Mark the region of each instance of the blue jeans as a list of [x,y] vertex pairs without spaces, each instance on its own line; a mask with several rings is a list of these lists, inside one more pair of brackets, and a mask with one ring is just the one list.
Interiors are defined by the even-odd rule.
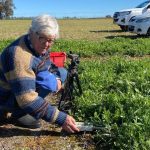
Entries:
[[[40,97],[45,98],[50,92],[50,90],[46,89],[41,86],[38,86],[38,87],[37,91]],[[65,81],[67,77],[67,70],[64,68],[58,68],[60,79],[62,83],[62,85]]]

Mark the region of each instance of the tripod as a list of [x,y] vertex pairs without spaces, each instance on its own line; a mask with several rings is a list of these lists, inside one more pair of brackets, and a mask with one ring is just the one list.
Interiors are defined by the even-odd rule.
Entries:
[[79,56],[75,54],[70,54],[72,53],[68,54],[67,53],[67,57],[71,60],[70,63],[67,68],[68,72],[66,81],[65,81],[63,89],[61,91],[61,95],[58,106],[58,109],[63,111],[67,111],[72,106],[73,102],[74,99],[76,95],[79,96],[82,94],[82,90],[78,74],[78,65],[80,61],[79,60]]

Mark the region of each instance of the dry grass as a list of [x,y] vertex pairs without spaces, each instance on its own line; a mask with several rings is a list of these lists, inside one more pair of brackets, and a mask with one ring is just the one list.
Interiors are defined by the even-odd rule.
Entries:
[[0,40],[7,39],[12,39],[16,38],[20,36],[28,31],[28,28],[31,22],[30,20],[0,20]]
[[130,33],[126,32],[122,32],[118,26],[114,24],[112,19],[77,19],[79,20],[75,19],[77,20],[61,20],[59,21],[60,27],[60,34],[62,38],[69,39],[78,39],[95,40],[102,40],[108,37],[114,36],[131,35]]
[[[64,39],[77,39],[96,40],[102,40],[108,37],[121,36],[126,36],[131,35],[130,33],[126,32],[121,32],[120,28],[117,25],[113,24],[113,20],[111,19],[60,19],[58,21],[60,28],[60,37]],[[0,23],[0,40],[5,39],[9,39],[13,38],[13,39],[18,37],[27,32],[31,22],[31,20],[1,20]]]

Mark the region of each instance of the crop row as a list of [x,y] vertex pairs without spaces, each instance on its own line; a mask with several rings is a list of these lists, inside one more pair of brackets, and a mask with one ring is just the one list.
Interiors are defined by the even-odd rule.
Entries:
[[57,41],[55,47],[54,45],[54,50],[57,51],[63,50],[66,51],[71,50],[78,53],[82,56],[85,57],[96,56],[98,55],[103,56],[122,55],[134,56],[138,56],[149,55],[150,53],[150,48],[149,50],[150,44],[150,40],[148,39],[138,38],[140,39],[132,39],[126,38],[128,39],[122,38],[115,38],[111,40],[100,41],[102,42],[96,41],[95,41],[75,40],[63,40]]
[[[141,38],[137,39],[132,39],[126,38],[128,39],[122,38],[115,38],[111,40],[100,41],[102,42],[97,41],[93,41],[77,40],[61,40],[63,39],[56,41],[56,42],[52,50],[55,51],[62,51],[69,52],[70,50],[81,55],[83,57],[99,56],[103,56],[122,55],[134,56],[138,56],[149,55],[150,53],[150,48],[149,50],[150,45],[150,41],[148,38],[146,39]],[[0,50],[1,50],[13,40],[6,40],[4,41],[0,41]]]

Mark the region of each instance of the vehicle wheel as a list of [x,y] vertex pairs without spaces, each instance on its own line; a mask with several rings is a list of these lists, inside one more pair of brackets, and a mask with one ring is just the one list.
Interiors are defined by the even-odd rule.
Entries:
[[142,37],[142,35],[141,34],[137,34],[137,37]]
[[120,25],[121,30],[126,32],[127,30],[128,32],[128,26],[124,26]]
[[150,26],[147,32],[147,36],[150,36]]

